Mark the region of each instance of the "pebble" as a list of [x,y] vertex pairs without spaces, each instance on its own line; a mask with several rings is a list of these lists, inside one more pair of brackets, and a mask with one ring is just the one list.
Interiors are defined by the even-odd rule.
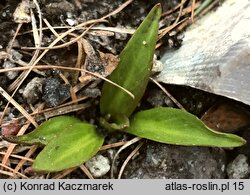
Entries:
[[234,102],[230,102],[226,100],[222,102],[218,102],[207,110],[203,115],[201,119],[206,125],[212,129],[222,132],[232,133],[236,132],[249,125],[250,123],[250,115],[247,110],[243,107]]
[[[5,72],[5,75],[9,78],[7,79],[13,80],[14,79],[18,76],[18,72],[16,71],[7,71],[9,72]],[[8,60],[4,62],[3,66],[5,69],[14,68],[16,67],[16,65],[10,61],[8,61]]]
[[153,62],[152,71],[151,69],[151,74],[155,74],[160,73],[163,69],[163,63],[161,61],[157,60],[157,56],[155,55],[154,54]]
[[95,156],[85,163],[86,166],[94,177],[101,177],[105,175],[105,174],[109,172],[110,168],[110,163],[109,159],[105,157],[102,155],[97,154],[96,156]]
[[61,84],[58,79],[53,78],[49,78],[45,80],[44,93],[43,98],[45,102],[46,106],[51,107],[55,107],[61,104],[64,100],[70,96],[69,86],[64,84]]
[[166,96],[162,90],[158,89],[154,89],[150,90],[150,92],[147,98],[147,101],[154,107],[161,107],[165,105],[165,98]]
[[23,91],[23,96],[26,100],[28,104],[33,104],[37,103],[38,99],[39,101],[42,94],[43,90],[43,85],[45,80],[46,79],[42,78],[35,77],[27,84]]
[[239,154],[231,163],[229,163],[226,170],[229,178],[232,179],[242,179],[247,178],[247,177],[250,173],[250,169],[249,165],[247,161],[248,161],[247,157],[243,154]]

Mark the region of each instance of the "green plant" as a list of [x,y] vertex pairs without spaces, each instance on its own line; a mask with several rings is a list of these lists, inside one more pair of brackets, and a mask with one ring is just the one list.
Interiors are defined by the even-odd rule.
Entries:
[[[246,142],[242,138],[232,134],[219,133],[212,130],[206,126],[195,116],[187,112],[178,109],[161,107],[139,112],[131,116],[143,95],[148,82],[152,64],[152,60],[157,39],[159,21],[161,13],[161,9],[158,3],[150,12],[143,22],[138,28],[120,55],[120,60],[117,69],[107,78],[131,92],[134,96],[133,98],[120,89],[106,82],[104,83],[100,102],[100,109],[102,117],[100,117],[100,125],[109,131],[122,130],[128,133],[159,142],[170,144],[186,145],[225,147],[237,147],[242,145]],[[46,146],[38,155],[33,165],[33,169],[37,171],[57,171],[80,165],[96,154],[104,142],[104,136],[97,133],[94,125],[79,120],[73,117],[67,116],[60,116],[48,120],[31,133],[21,136],[9,136],[4,138],[12,142],[28,144],[38,144]]]

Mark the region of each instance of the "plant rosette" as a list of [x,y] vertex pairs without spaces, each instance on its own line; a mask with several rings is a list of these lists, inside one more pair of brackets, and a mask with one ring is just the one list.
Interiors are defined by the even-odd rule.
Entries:
[[[170,144],[190,146],[234,147],[238,147],[245,144],[245,140],[237,135],[217,132],[209,128],[199,119],[195,116],[185,111],[179,109],[164,107],[153,108],[133,114],[147,87],[152,66],[153,57],[157,40],[161,10],[160,4],[156,4],[152,9],[135,32],[119,56],[120,60],[118,66],[108,77],[108,79],[129,91],[135,96],[133,98],[126,92],[107,82],[104,82],[100,103],[100,108],[101,116],[99,120],[100,125],[109,132],[120,130],[144,138],[163,143]],[[43,123],[36,129],[28,134],[20,136],[6,136],[5,139],[11,142],[34,145],[33,144],[43,145],[44,149],[39,153],[34,162],[33,167],[34,171],[43,171],[50,172],[63,170],[69,168],[78,166],[90,159],[98,152],[104,141],[104,136],[98,133],[95,126],[70,116],[59,116],[48,120]]]

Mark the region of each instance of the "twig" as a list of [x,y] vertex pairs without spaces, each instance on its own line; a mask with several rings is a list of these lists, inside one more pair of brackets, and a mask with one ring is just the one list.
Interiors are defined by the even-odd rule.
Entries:
[[[36,122],[25,109],[10,96],[1,86],[0,88],[0,94],[2,94],[6,99],[7,100],[19,110],[36,128],[38,125]],[[3,117],[3,113],[2,116],[0,117]],[[1,120],[2,122],[2,119]]]
[[183,3],[183,1],[177,5],[177,6],[170,10],[166,12],[162,13],[161,17],[163,17],[172,13],[178,9],[179,7],[183,6],[183,5],[187,0],[184,1]]
[[[0,166],[13,172],[9,173],[10,172],[0,170],[0,173],[8,175],[14,178],[15,176],[14,172],[13,174],[14,170],[13,169],[9,167],[2,163],[0,163]],[[27,179],[29,178],[21,173],[17,172],[16,174],[22,177],[23,178]]]
[[186,0],[182,0],[181,3],[179,12],[177,17],[173,25],[177,24],[182,14],[183,8],[183,4],[184,4]]
[[25,158],[20,161],[15,168],[14,171],[15,174],[20,170],[25,163],[26,162],[26,158],[28,158],[34,153],[38,146],[34,146],[36,145],[32,146],[26,154],[25,153]]
[[7,51],[9,53],[10,53],[12,48],[17,35],[18,35],[19,30],[20,31],[22,24],[21,22],[19,25],[18,23],[18,25],[13,38],[11,42]]
[[[119,33],[128,34],[132,34],[136,31],[133,29],[122,28],[116,27],[111,27],[99,26],[95,26],[97,27],[92,27],[91,30],[89,30],[91,34],[91,31],[107,31]],[[46,30],[59,29],[72,29],[72,26],[58,26],[52,27],[52,25],[50,29],[50,27],[43,27],[42,30]],[[77,30],[86,30],[86,27],[76,27],[78,26],[74,27],[76,31]],[[18,35],[22,35],[27,34],[32,32],[30,29],[29,31],[23,32],[18,34]],[[103,20],[103,22],[106,22],[106,20]],[[65,41],[63,40],[62,40],[60,41]],[[44,20],[46,20],[45,18]],[[54,32],[56,32],[55,30]]]
[[208,5],[202,9],[203,10],[199,12],[199,15],[204,15],[205,14],[213,8],[220,0],[215,0]]
[[[33,0],[34,3],[36,7],[38,13],[39,21],[39,42],[41,46],[42,36],[43,38],[42,29],[42,15],[40,7],[37,1],[38,0]],[[32,9],[31,10],[32,12]]]
[[[16,145],[17,144],[11,144],[8,148],[4,157],[3,158],[2,163],[5,164],[6,164],[9,158],[9,157],[13,151]],[[29,120],[28,123],[23,125],[17,134],[18,135],[23,135],[31,123]],[[42,105],[38,106],[37,110],[34,112],[41,110],[44,105],[45,104],[40,104]]]
[[130,154],[126,159],[122,165],[119,172],[118,177],[118,179],[121,179],[122,174],[126,166],[129,161],[138,151],[144,143],[145,142],[143,142],[139,143],[139,144]]
[[87,166],[82,165],[81,164],[79,168],[87,175],[89,179],[94,179],[94,178],[90,172],[86,167]]
[[117,158],[121,151],[128,147],[129,146],[141,140],[143,138],[137,137],[133,138],[133,139],[129,141],[120,148],[115,155],[112,162],[111,171],[111,178],[114,178],[114,166],[115,168],[114,164]]
[[[43,20],[48,27],[49,30],[57,37],[59,37],[59,35],[54,29],[56,28],[53,28],[50,24],[47,19],[44,18]],[[62,38],[61,41],[65,43],[65,42]],[[43,30],[45,29],[47,28],[43,28]]]
[[[82,69],[75,68],[63,66],[45,65],[38,65],[34,67],[31,68],[34,69],[52,69],[50,68],[59,69],[71,70],[78,71],[83,71],[91,75],[99,78],[106,81],[111,84],[119,88],[125,92],[133,98],[134,98],[134,95],[130,92],[124,88],[113,82],[97,73],[92,72]],[[13,68],[5,69],[0,69],[0,73],[10,71],[19,71],[28,69],[31,67],[17,67]]]
[[[91,26],[86,29],[87,31],[94,26],[97,21],[102,21],[107,18],[118,13],[127,6],[134,1],[132,0],[128,0],[116,9],[110,13],[102,17],[91,25]],[[67,46],[67,44],[61,44],[63,45],[55,46],[53,45],[52,47],[51,45],[48,47],[41,47],[38,49],[56,49]],[[72,28],[65,33],[69,32],[68,33],[75,31],[77,27],[83,26],[82,25],[82,24],[78,25],[76,27]],[[79,37],[71,41],[70,40],[70,44],[74,43],[75,42],[80,38],[83,36],[80,35]],[[22,47],[22,49],[36,49],[38,48],[30,47]]]
[[[37,31],[35,18],[33,14],[32,9],[30,9],[31,12],[32,26],[35,44],[39,47],[41,44],[41,40],[35,35],[37,35]],[[31,71],[32,69],[31,67],[29,70],[22,73],[19,77],[21,79],[19,83],[16,83],[17,85],[16,89],[14,91],[9,99],[13,101],[13,98],[15,94],[23,82],[27,77]],[[27,114],[24,116],[28,116],[28,118],[27,119],[31,121],[32,124],[36,127],[38,126],[36,122],[31,117],[27,112],[23,112]],[[29,64],[30,66],[37,57],[39,53],[39,50],[36,50]],[[2,115],[0,119],[0,123],[1,123],[4,116],[6,112],[10,102],[9,100],[5,107]],[[26,111],[22,108],[20,107],[18,108],[17,106],[17,109],[21,109],[19,110]],[[18,105],[16,101],[16,104],[11,103],[15,106]],[[13,87],[13,85],[10,85],[10,87]],[[15,85],[15,82],[14,83]]]
[[122,142],[118,142],[105,145],[101,147],[99,151],[106,150],[108,149],[117,147],[125,145],[127,142],[128,141],[120,141]]
[[[57,109],[66,109],[67,106],[71,106],[70,105],[86,99],[89,97],[85,96],[83,97],[77,99],[77,100],[69,102],[66,103],[53,108],[49,108],[39,111],[35,112],[30,114],[30,116],[36,116],[42,114],[44,114],[45,119],[46,118],[50,118],[48,117],[54,115],[52,114],[46,114],[51,112],[54,113],[52,112],[57,112]],[[25,117],[23,116],[19,117],[14,119],[17,120],[19,120]],[[86,106],[88,106],[87,104],[89,103],[86,103]],[[3,126],[1,125],[0,125],[1,128]]]
[[164,36],[170,31],[180,24],[186,21],[188,18],[186,18],[182,20],[177,23],[172,25],[160,30],[159,33],[158,40],[159,40]]
[[192,0],[191,11],[191,20],[193,24],[194,22],[194,12],[195,8],[196,0]]
[[59,179],[64,178],[64,177],[72,172],[78,168],[75,167],[73,168],[71,168],[63,171],[54,176],[52,179]]
[[185,111],[186,111],[184,107],[169,93],[161,84],[154,79],[152,78],[149,79],[154,82],[168,97],[181,109]]
[[[7,150],[5,156],[3,157],[2,164],[6,164],[9,158],[9,157],[17,144],[10,144],[10,145]],[[26,123],[28,124],[23,125],[21,129],[19,131],[17,135],[21,135],[26,131],[30,124],[30,122]]]
[[127,1],[121,5],[116,9],[110,13],[105,16],[104,16],[100,19],[105,19],[109,17],[118,13],[131,3],[133,2],[133,0],[129,0]]
[[194,15],[198,15],[202,10],[210,4],[213,0],[205,0],[197,9],[196,11],[195,9]]
[[[19,155],[11,154],[10,156],[14,158],[15,158],[28,161],[30,162],[34,162],[34,160],[30,158],[24,157]],[[6,155],[6,152],[2,152],[0,151],[1,156],[2,155]]]
[[52,111],[48,111],[44,112],[44,115],[46,119],[59,115],[62,115],[68,113],[77,111],[82,110],[91,106],[91,104],[89,103],[82,103],[84,104],[71,105],[62,107]]

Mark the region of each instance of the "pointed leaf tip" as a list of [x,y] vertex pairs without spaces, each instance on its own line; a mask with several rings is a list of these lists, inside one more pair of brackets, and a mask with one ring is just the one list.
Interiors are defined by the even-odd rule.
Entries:
[[135,98],[133,99],[125,92],[105,81],[102,89],[102,93],[100,101],[100,107],[101,113],[104,117],[110,114],[112,117],[116,115],[123,115],[129,117],[132,113],[145,92],[146,87],[148,83],[150,73],[152,66],[152,62],[156,44],[158,33],[159,26],[159,22],[161,15],[161,9],[160,4],[155,5],[137,29],[119,56],[121,58],[117,67],[108,78],[109,79],[119,85],[131,92]]
[[238,136],[231,134],[225,133],[221,133],[214,131],[209,128],[200,120],[195,116],[187,112],[183,111],[179,109],[169,108],[164,108],[160,107],[144,111],[138,113],[133,116],[131,121],[130,126],[126,131],[127,132],[140,137],[145,138],[159,142],[163,143],[179,145],[198,146],[230,147],[238,147],[243,145],[246,143],[244,139]]

